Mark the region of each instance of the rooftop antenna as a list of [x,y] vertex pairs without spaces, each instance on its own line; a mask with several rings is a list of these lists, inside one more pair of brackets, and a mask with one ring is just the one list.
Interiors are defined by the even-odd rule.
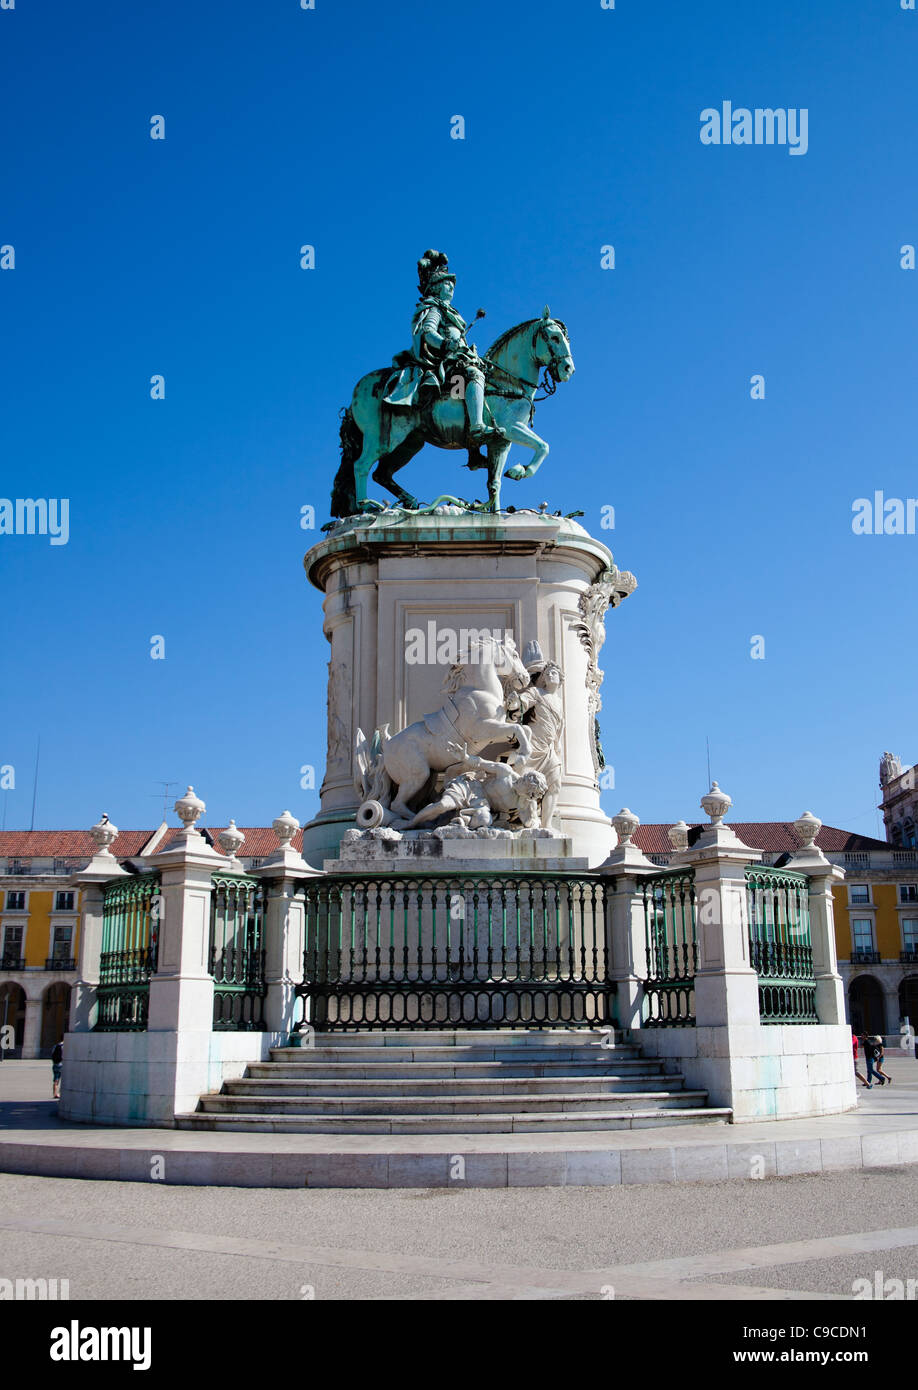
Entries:
[[[168,804],[170,796],[170,789],[174,787],[178,787],[182,784],[176,781],[166,781],[162,779],[158,779],[163,789],[162,795],[163,799],[163,813],[162,817],[165,822],[168,812]],[[148,794],[154,796],[158,799],[161,793]]]
[[33,782],[33,793],[30,831],[34,831],[35,825],[35,818],[37,791],[40,749],[40,736],[39,734],[37,745],[34,779]]

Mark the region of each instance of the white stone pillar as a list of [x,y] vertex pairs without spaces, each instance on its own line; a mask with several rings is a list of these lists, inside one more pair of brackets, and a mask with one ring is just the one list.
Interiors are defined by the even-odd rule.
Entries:
[[813,966],[816,983],[816,1012],[821,1024],[846,1024],[845,993],[843,980],[838,970],[832,885],[845,879],[845,870],[830,863],[814,843],[822,823],[808,811],[793,824],[803,842],[801,848],[791,856],[786,868],[807,874],[809,881],[809,908]]
[[298,884],[309,874],[296,874],[283,870],[270,870],[261,876],[267,880],[267,894],[265,910],[267,994],[265,1004],[265,1024],[268,1031],[289,1034],[303,1015],[295,988],[303,980],[305,905]]
[[660,870],[630,841],[640,820],[625,807],[612,821],[619,842],[598,870],[604,875],[608,874],[612,881],[606,897],[606,916],[608,975],[616,990],[618,1027],[624,1030],[639,1029],[642,1021],[643,982],[646,977],[646,931],[641,880]]
[[149,1065],[147,1112],[168,1122],[174,1114],[193,1111],[201,1094],[218,1088],[223,1075],[213,1041],[222,1036],[213,1031],[214,983],[210,970],[210,926],[213,871],[226,869],[227,859],[215,851],[195,827],[195,822],[206,808],[190,787],[174,808],[185,826],[171,846],[148,860],[160,873],[157,965],[150,981],[147,1031],[142,1046]]
[[22,1059],[33,1059],[38,1057],[40,1052],[40,1039],[42,1004],[41,998],[27,997],[25,1003],[25,1012],[23,1042],[21,1054]]
[[698,1027],[759,1026],[758,977],[750,961],[745,865],[761,859],[761,852],[743,844],[729,827],[718,825],[709,828],[685,855],[685,862],[695,868],[696,931],[698,950],[698,963],[695,976],[695,1014]]
[[265,1023],[268,1031],[288,1034],[303,1016],[295,988],[303,979],[305,939],[305,904],[299,888],[304,879],[319,876],[292,847],[292,839],[299,827],[299,822],[286,811],[272,823],[279,842],[278,849],[257,872],[267,888],[265,916],[267,994],[265,1004]]
[[161,887],[157,966],[150,982],[148,1031],[165,1030],[178,1033],[212,1032],[214,983],[209,968],[211,874],[226,863],[196,830],[190,829],[182,833],[172,847],[152,857],[151,861],[160,871]]
[[[748,1076],[749,1060],[764,1051],[758,1004],[758,973],[751,967],[745,866],[761,859],[761,852],[742,843],[723,819],[732,801],[715,783],[701,802],[711,821],[690,849],[687,845],[687,831],[673,840],[678,867],[694,869],[697,962],[694,983],[695,1028],[649,1030],[654,1051],[680,1061],[690,1084],[704,1087],[712,1104],[733,1108],[735,1119],[747,1119],[762,1113],[759,1080]],[[781,1038],[776,1034],[773,1041],[780,1053]]]
[[79,890],[81,908],[78,977],[72,989],[69,1020],[69,1032],[87,1032],[93,1028],[97,1018],[97,998],[103,930],[104,886],[110,880],[129,876],[111,852],[111,846],[118,834],[118,829],[103,812],[101,819],[89,830],[98,848],[85,870],[69,878],[69,884]]

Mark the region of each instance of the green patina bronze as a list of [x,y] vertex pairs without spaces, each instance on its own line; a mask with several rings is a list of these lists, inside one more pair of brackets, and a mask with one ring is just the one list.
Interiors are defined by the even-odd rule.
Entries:
[[403,508],[418,509],[418,500],[394,482],[394,476],[427,442],[444,449],[468,451],[468,468],[488,470],[488,501],[468,506],[499,512],[501,482],[509,449],[515,442],[534,450],[531,463],[508,468],[505,475],[515,480],[533,477],[550,449],[532,427],[540,372],[546,395],[573,374],[574,366],[565,324],[552,318],[547,305],[540,317],[512,328],[498,338],[483,358],[467,340],[468,325],[451,304],[456,279],[444,254],[429,249],[418,263],[420,297],[412,320],[412,347],[394,357],[392,367],[370,372],[357,383],[350,406],[344,411],[341,428],[341,462],[332,491],[331,512],[336,518],[354,515],[378,505],[367,499],[367,479],[374,464],[373,479],[394,496]]

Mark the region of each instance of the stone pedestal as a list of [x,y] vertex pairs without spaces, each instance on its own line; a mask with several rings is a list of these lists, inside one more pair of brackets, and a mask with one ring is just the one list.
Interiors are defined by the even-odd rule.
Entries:
[[458,871],[491,872],[498,875],[539,871],[577,874],[588,869],[586,856],[575,857],[571,839],[550,834],[543,830],[512,832],[496,830],[463,831],[453,825],[432,831],[409,831],[399,834],[387,829],[345,832],[340,847],[340,857],[326,860],[323,867],[326,873],[375,873],[416,874],[427,872],[449,873]]
[[[396,511],[339,526],[304,557],[309,580],[325,594],[324,634],[329,639],[327,760],[319,814],[304,830],[303,855],[314,866],[334,854],[361,801],[356,789],[354,751],[358,728],[368,735],[386,723],[394,733],[441,706],[443,680],[449,668],[448,643],[438,661],[436,634],[481,628],[513,636],[520,651],[526,641],[538,640],[546,657],[562,667],[564,712],[563,777],[556,828],[572,841],[573,853],[598,865],[615,842],[610,823],[600,807],[594,724],[601,678],[596,658],[603,639],[602,616],[636,586],[632,575],[617,571],[610,551],[573,521],[533,512],[477,514],[446,508],[431,516]],[[411,630],[420,630],[427,645],[424,661],[406,660]]]

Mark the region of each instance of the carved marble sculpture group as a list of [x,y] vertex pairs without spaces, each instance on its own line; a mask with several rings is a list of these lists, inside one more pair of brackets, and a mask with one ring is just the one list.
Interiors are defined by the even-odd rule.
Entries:
[[538,829],[554,834],[552,822],[561,786],[561,742],[564,724],[560,692],[563,675],[556,662],[546,661],[537,640],[527,644],[521,661],[513,639],[482,632],[470,640],[468,648],[450,668],[443,684],[444,701],[439,708],[392,736],[385,724],[369,739],[358,729],[355,761],[358,793],[363,799],[356,817],[358,827],[368,830],[383,826],[397,832],[454,825],[470,831]]

